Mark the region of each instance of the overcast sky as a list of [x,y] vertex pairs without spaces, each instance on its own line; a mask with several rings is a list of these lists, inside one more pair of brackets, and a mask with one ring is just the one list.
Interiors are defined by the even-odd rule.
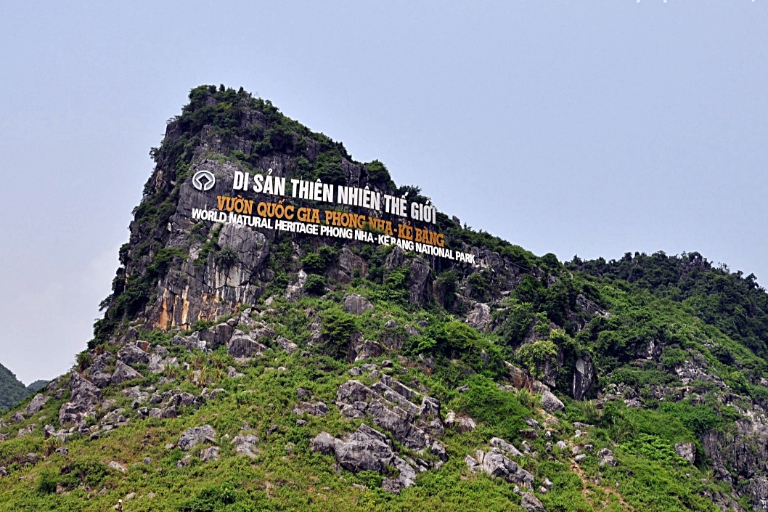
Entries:
[[383,160],[398,184],[418,184],[442,211],[539,254],[553,252],[560,258],[618,258],[628,251],[697,252],[768,282],[766,217],[768,212],[768,0],[684,0],[309,2],[186,2],[3,2],[0,8],[0,330],[0,360],[25,383],[66,373],[91,336],[100,301],[109,294],[119,246],[128,239],[128,223],[152,168],[149,149],[160,144],[166,120],[179,113],[190,89],[201,84],[224,84],[268,98],[287,115],[342,142],[357,161]]

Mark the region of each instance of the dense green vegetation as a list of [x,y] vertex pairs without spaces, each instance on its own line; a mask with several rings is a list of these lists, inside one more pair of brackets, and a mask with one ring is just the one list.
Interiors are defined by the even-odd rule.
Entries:
[[0,410],[10,409],[28,395],[31,391],[24,386],[24,384],[17,380],[16,376],[9,370],[0,364]]

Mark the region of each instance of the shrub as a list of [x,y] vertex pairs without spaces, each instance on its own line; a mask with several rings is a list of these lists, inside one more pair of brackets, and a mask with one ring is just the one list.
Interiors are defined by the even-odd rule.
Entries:
[[316,274],[310,274],[307,278],[304,289],[308,293],[314,295],[319,295],[325,292],[325,288],[326,282],[324,277],[320,275]]
[[44,494],[52,494],[56,492],[57,484],[57,475],[53,472],[48,470],[44,470],[39,474],[37,484],[37,492]]
[[217,265],[225,269],[229,269],[231,267],[239,261],[239,256],[236,250],[230,246],[226,246],[215,254],[214,259]]
[[338,306],[335,305],[321,313],[321,333],[325,339],[325,344],[324,349],[327,354],[337,359],[341,359],[346,356],[347,345],[349,344],[351,335],[357,328],[355,317],[341,310]]

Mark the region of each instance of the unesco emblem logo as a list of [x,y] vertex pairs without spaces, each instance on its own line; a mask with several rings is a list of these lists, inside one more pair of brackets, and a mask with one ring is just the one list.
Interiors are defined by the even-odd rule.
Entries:
[[210,171],[206,170],[200,170],[193,175],[192,182],[193,186],[198,190],[203,191],[207,191],[211,189],[215,184],[215,176]]

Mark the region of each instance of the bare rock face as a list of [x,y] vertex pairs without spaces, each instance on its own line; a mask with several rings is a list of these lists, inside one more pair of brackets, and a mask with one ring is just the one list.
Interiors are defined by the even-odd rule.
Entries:
[[752,503],[756,510],[768,510],[768,478],[760,476],[751,480],[750,481],[747,486],[747,490],[752,498]]
[[357,294],[352,294],[345,297],[345,302],[344,306],[346,312],[357,315],[360,315],[365,312],[373,309],[373,305],[367,300],[361,296]]
[[361,343],[355,343],[351,344],[351,350],[348,358],[355,362],[377,357],[384,353],[384,349],[378,342],[370,340],[366,340]]
[[321,417],[328,413],[329,410],[326,404],[322,402],[312,403],[306,402],[302,402],[295,407],[293,411],[294,414],[301,415],[305,413],[308,414]]
[[23,413],[27,416],[31,416],[39,412],[48,401],[50,397],[41,394],[37,394],[32,400]]
[[136,379],[142,379],[144,376],[120,360],[118,360],[113,374],[111,380],[112,384],[118,385],[124,382]]
[[586,353],[577,360],[572,382],[571,393],[574,399],[581,400],[590,393],[595,383],[596,377],[595,370],[590,354]]
[[341,402],[354,403],[352,402],[361,401],[365,402],[375,396],[374,392],[369,388],[357,380],[350,380],[341,385],[337,393],[337,400]]
[[471,326],[481,331],[485,330],[490,321],[491,315],[490,307],[486,304],[481,303],[477,303],[467,316],[467,323]]
[[73,423],[78,423],[88,416],[93,416],[95,406],[101,399],[101,391],[92,383],[84,378],[78,372],[72,372],[69,382],[69,386],[71,393],[70,400],[62,405],[59,412],[59,418],[60,424]]
[[182,451],[188,451],[199,443],[206,441],[214,443],[216,442],[216,431],[209,425],[205,425],[205,426],[190,428],[181,435],[177,445]]
[[409,301],[414,304],[421,306],[430,302],[432,298],[431,287],[431,268],[425,260],[420,257],[417,257],[412,260],[408,279],[409,297]]

